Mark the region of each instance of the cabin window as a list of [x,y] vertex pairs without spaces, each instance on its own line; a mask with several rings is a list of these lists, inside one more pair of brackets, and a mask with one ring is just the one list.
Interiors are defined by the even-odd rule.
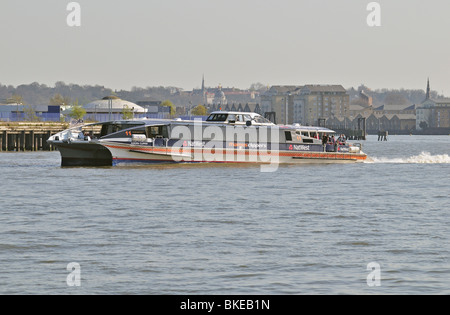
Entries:
[[102,125],[101,136],[101,137],[114,133],[118,132],[125,129],[128,129],[144,125],[142,123],[136,124],[131,124],[111,123],[107,123]]
[[269,120],[261,116],[256,116],[253,120],[257,123],[272,123]]
[[292,141],[292,136],[291,131],[285,131],[285,135],[286,141]]
[[211,114],[207,119],[207,121],[212,121],[223,122],[227,120],[228,114]]
[[156,138],[157,136],[165,138],[168,138],[168,130],[167,126],[163,125],[165,126],[153,126],[147,127],[147,137],[150,138]]
[[159,127],[157,126],[152,126],[147,128],[147,133],[149,138],[155,138],[153,137],[157,137],[155,136],[159,134]]
[[309,137],[309,132],[305,131],[303,131],[302,134],[303,136],[308,137]]
[[164,125],[165,126],[161,126],[161,135],[165,138],[169,138],[169,135],[168,126]]

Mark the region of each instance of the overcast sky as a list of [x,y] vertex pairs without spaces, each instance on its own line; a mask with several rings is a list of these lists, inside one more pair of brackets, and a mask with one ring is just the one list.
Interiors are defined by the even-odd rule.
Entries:
[[68,0],[1,0],[0,83],[14,86],[37,81],[53,86],[56,81],[81,84],[99,84],[115,89],[129,89],[133,86],[177,86],[188,90],[200,87],[203,73],[208,86],[217,86],[247,88],[256,81],[269,85],[340,84],[347,88],[364,84],[372,88],[398,88],[425,89],[428,76],[432,89],[450,96],[450,43],[448,39],[450,27],[450,0],[377,0],[381,7],[381,27],[369,27],[366,22],[370,0],[102,0],[77,0],[81,7],[81,27],[69,27],[66,22]]

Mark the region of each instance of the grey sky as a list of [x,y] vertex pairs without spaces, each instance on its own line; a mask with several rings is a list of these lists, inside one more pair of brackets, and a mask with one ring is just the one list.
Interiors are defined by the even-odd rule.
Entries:
[[0,83],[15,85],[36,82],[52,85],[57,81],[82,84],[98,84],[117,89],[129,89],[133,86],[176,86],[188,89],[200,87],[203,72],[207,85],[246,88],[256,81],[266,84],[341,84],[347,88],[363,83],[372,88],[425,88],[428,75],[433,89],[450,97],[450,43],[447,38],[450,27],[450,0],[377,0],[381,7],[381,27],[369,27],[366,22],[368,0],[129,0],[125,1],[79,0],[81,7],[81,27],[69,27],[66,23],[68,0],[1,0],[0,5],[0,23],[2,38],[0,46]]

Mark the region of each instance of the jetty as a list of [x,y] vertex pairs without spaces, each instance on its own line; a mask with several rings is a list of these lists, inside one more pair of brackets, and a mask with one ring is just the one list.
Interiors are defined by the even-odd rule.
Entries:
[[50,151],[56,150],[55,148],[47,143],[47,139],[52,135],[68,128],[68,123],[49,123],[17,122],[15,123],[7,122],[5,123],[0,123],[0,152]]
[[378,132],[378,141],[387,141],[388,133],[388,131],[385,131],[381,130],[379,131]]
[[318,126],[329,128],[333,130],[338,134],[344,134],[348,140],[366,140],[367,132],[366,122],[366,118],[361,117],[357,119],[357,128],[351,129],[341,126],[326,125],[326,120],[324,119],[319,119],[318,122]]

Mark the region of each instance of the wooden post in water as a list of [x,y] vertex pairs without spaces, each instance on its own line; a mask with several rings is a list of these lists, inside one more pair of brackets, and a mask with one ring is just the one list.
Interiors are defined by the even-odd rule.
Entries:
[[14,137],[12,136],[15,136],[11,134],[7,134],[8,141],[7,142],[8,146],[7,147],[7,151],[10,152],[14,150],[15,145],[14,141]]
[[2,150],[4,151],[8,151],[8,138],[7,131],[4,131],[2,135],[2,140],[3,138],[2,145]]
[[22,143],[21,145],[22,139],[22,132],[18,132],[20,133],[17,133],[16,137],[17,145],[16,149],[18,153],[19,152],[22,151]]
[[25,131],[22,131],[19,136],[19,150],[17,151],[25,151]]
[[39,150],[43,150],[43,134],[39,134]]
[[34,151],[34,130],[31,130],[29,136],[28,147],[27,149],[31,151]]
[[49,131],[48,130],[44,136],[45,138],[43,140],[43,149],[47,151],[52,151],[52,146],[50,146],[47,142],[47,141],[50,137],[51,136],[51,132]]
[[18,152],[19,150],[19,134],[15,133],[17,134],[13,134],[14,141],[13,142],[14,146],[12,151],[14,151]]
[[35,135],[34,144],[35,142],[34,147],[35,145],[35,151],[38,151],[39,149],[39,140],[38,135]]

